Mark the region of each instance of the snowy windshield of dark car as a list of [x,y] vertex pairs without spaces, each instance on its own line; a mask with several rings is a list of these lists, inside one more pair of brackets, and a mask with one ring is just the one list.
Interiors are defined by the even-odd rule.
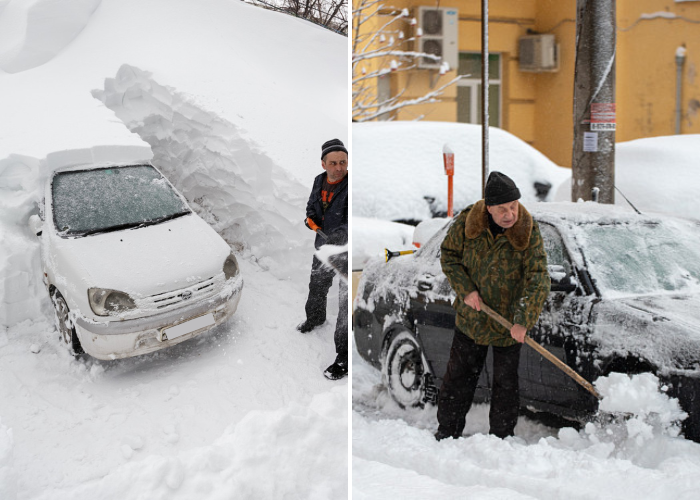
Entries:
[[81,236],[157,223],[191,213],[186,204],[157,170],[149,165],[133,165],[89,170],[60,172],[54,176],[52,185],[54,222],[59,233],[66,235]]
[[700,288],[700,239],[695,228],[664,223],[654,224],[628,224],[582,225],[584,241],[580,241],[591,275],[601,292],[609,297],[618,296],[650,294],[666,292],[697,290]]

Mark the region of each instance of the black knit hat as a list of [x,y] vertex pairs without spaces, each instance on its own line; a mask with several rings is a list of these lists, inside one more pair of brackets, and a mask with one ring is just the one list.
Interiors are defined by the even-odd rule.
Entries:
[[505,175],[496,171],[492,171],[488,178],[485,189],[485,205],[492,206],[507,203],[520,199],[521,195],[519,190],[512,179]]
[[338,139],[333,139],[326,142],[322,145],[322,149],[321,158],[322,160],[329,153],[337,151],[342,151],[348,154],[348,152],[343,143],[343,142]]

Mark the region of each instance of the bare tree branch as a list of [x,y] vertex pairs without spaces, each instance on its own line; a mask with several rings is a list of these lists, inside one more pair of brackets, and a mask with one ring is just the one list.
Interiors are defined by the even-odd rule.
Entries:
[[[353,121],[363,121],[374,120],[381,116],[385,119],[393,119],[397,111],[405,107],[434,102],[438,102],[445,89],[459,80],[460,75],[421,97],[405,98],[405,88],[390,97],[378,97],[377,78],[418,69],[420,58],[431,59],[439,63],[440,57],[414,49],[418,37],[405,38],[404,34],[416,21],[410,17],[408,10],[388,7],[380,0],[355,0],[353,4],[352,19],[353,23],[352,42],[352,90],[353,104],[352,111]],[[436,78],[442,75],[450,68],[444,63],[439,70],[426,70],[435,72]],[[368,25],[376,25],[376,28],[367,28]]]

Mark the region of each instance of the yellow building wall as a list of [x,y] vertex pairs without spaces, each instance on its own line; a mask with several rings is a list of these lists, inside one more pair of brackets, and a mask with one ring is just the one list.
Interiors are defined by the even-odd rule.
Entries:
[[537,20],[536,31],[555,35],[559,48],[559,71],[551,73],[534,73],[536,91],[534,124],[535,130],[535,139],[532,145],[557,164],[571,168],[573,136],[573,101],[575,58],[576,18],[576,0],[539,0],[536,16]]
[[[576,0],[489,0],[489,52],[502,54],[502,127],[532,145],[556,163],[567,167],[571,167],[573,136],[573,102],[576,25]],[[676,73],[675,54],[678,46],[685,45],[687,52],[683,75],[682,110],[683,117],[681,133],[700,133],[700,1],[678,2],[671,0],[617,0],[617,55],[616,62],[617,142],[646,137],[674,134]],[[528,28],[540,33],[554,33],[559,45],[559,71],[551,73],[525,73],[518,69],[518,38],[527,34]],[[448,0],[439,2],[441,7],[456,7],[459,12],[459,51],[481,52],[481,0]],[[404,89],[406,98],[419,97],[442,86],[456,76],[454,69],[441,77],[435,72],[415,70],[391,75],[392,95]],[[403,108],[395,115],[398,120],[423,120],[455,122],[457,118],[456,85],[445,90],[439,102]],[[407,8],[412,11],[417,5],[434,5],[427,1],[401,0],[390,4],[398,9]],[[407,23],[404,31],[411,33]]]
[[[700,133],[700,2],[675,2],[671,0],[618,0],[617,69],[616,99],[618,124],[616,134],[617,142],[652,136],[671,135],[675,134],[676,82],[676,70],[675,55],[677,47],[684,44],[687,50],[682,79],[682,115],[681,134]],[[644,20],[642,14],[659,14],[675,17],[671,20],[660,17]]]

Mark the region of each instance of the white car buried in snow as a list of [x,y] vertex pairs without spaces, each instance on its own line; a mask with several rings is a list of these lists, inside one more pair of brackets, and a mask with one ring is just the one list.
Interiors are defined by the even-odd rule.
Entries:
[[143,354],[177,344],[200,334],[230,317],[237,308],[243,284],[237,261],[226,242],[204,221],[189,208],[185,200],[158,170],[148,163],[147,162],[72,166],[56,170],[48,181],[40,215],[30,217],[30,224],[35,233],[40,235],[43,277],[55,307],[57,326],[62,339],[75,354],[84,352],[98,359],[115,359]]

